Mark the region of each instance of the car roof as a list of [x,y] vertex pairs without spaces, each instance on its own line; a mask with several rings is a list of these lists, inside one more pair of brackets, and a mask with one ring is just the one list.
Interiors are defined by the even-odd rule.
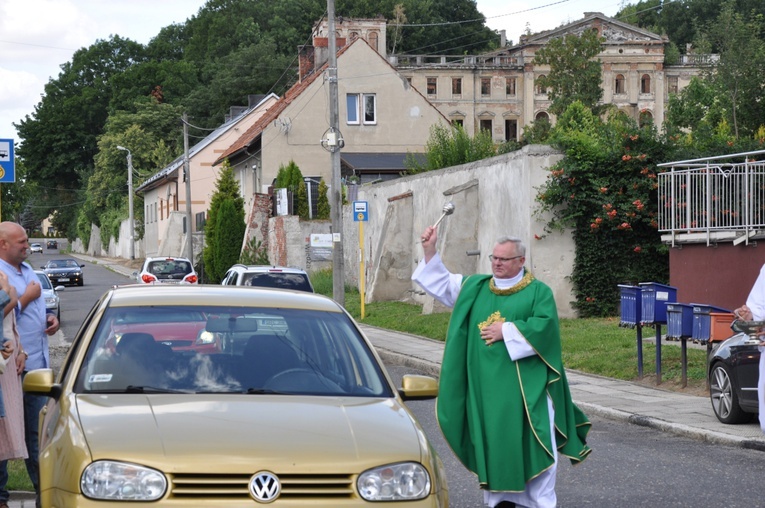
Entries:
[[298,268],[273,265],[244,265],[238,264],[231,267],[232,269],[236,269],[245,272],[279,272],[290,273],[307,274],[304,270]]
[[110,289],[109,307],[185,305],[261,307],[272,308],[291,308],[329,312],[343,312],[342,308],[332,299],[322,295],[301,291],[235,286],[205,285],[159,285],[129,284]]

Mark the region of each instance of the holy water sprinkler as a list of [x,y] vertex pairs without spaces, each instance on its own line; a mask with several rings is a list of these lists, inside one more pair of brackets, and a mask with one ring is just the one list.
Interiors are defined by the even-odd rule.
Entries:
[[433,226],[433,228],[437,228],[439,224],[447,215],[451,215],[454,211],[455,209],[455,205],[451,202],[449,202],[444,205],[442,210],[443,212],[442,214]]

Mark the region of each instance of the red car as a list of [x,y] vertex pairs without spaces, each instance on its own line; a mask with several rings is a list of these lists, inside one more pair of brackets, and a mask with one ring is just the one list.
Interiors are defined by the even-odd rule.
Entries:
[[164,309],[161,313],[147,307],[145,314],[141,313],[141,322],[134,321],[114,324],[113,330],[117,343],[124,331],[150,333],[157,342],[170,346],[173,351],[192,351],[207,354],[217,353],[221,351],[221,345],[218,335],[204,330],[208,318],[204,313],[182,309],[174,310]]

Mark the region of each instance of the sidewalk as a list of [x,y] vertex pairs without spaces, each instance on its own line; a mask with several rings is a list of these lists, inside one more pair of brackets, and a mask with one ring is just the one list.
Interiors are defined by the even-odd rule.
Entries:
[[[757,422],[741,425],[727,425],[718,421],[713,412],[709,398],[680,393],[630,382],[612,379],[566,370],[573,398],[585,413],[644,426],[704,441],[765,451],[765,438]],[[418,369],[435,376],[439,375],[444,343],[439,341],[364,325],[359,325],[385,360]],[[120,260],[93,257],[76,254],[78,258],[102,265],[128,277],[134,270],[120,264]],[[647,343],[651,336],[643,338]]]
[[[567,375],[574,401],[587,414],[644,426],[686,437],[719,444],[765,451],[765,436],[761,431],[758,423],[727,425],[720,422],[714,415],[709,398],[685,394],[625,381],[621,381],[567,370]],[[439,373],[444,344],[439,341],[373,327],[361,325],[363,331],[385,361],[416,368],[436,377]]]

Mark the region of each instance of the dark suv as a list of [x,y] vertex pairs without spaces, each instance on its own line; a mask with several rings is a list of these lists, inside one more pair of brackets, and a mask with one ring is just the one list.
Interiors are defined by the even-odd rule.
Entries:
[[235,264],[228,270],[221,283],[223,285],[231,285],[260,287],[297,290],[309,292],[314,292],[314,290],[307,273],[302,269],[276,266]]

